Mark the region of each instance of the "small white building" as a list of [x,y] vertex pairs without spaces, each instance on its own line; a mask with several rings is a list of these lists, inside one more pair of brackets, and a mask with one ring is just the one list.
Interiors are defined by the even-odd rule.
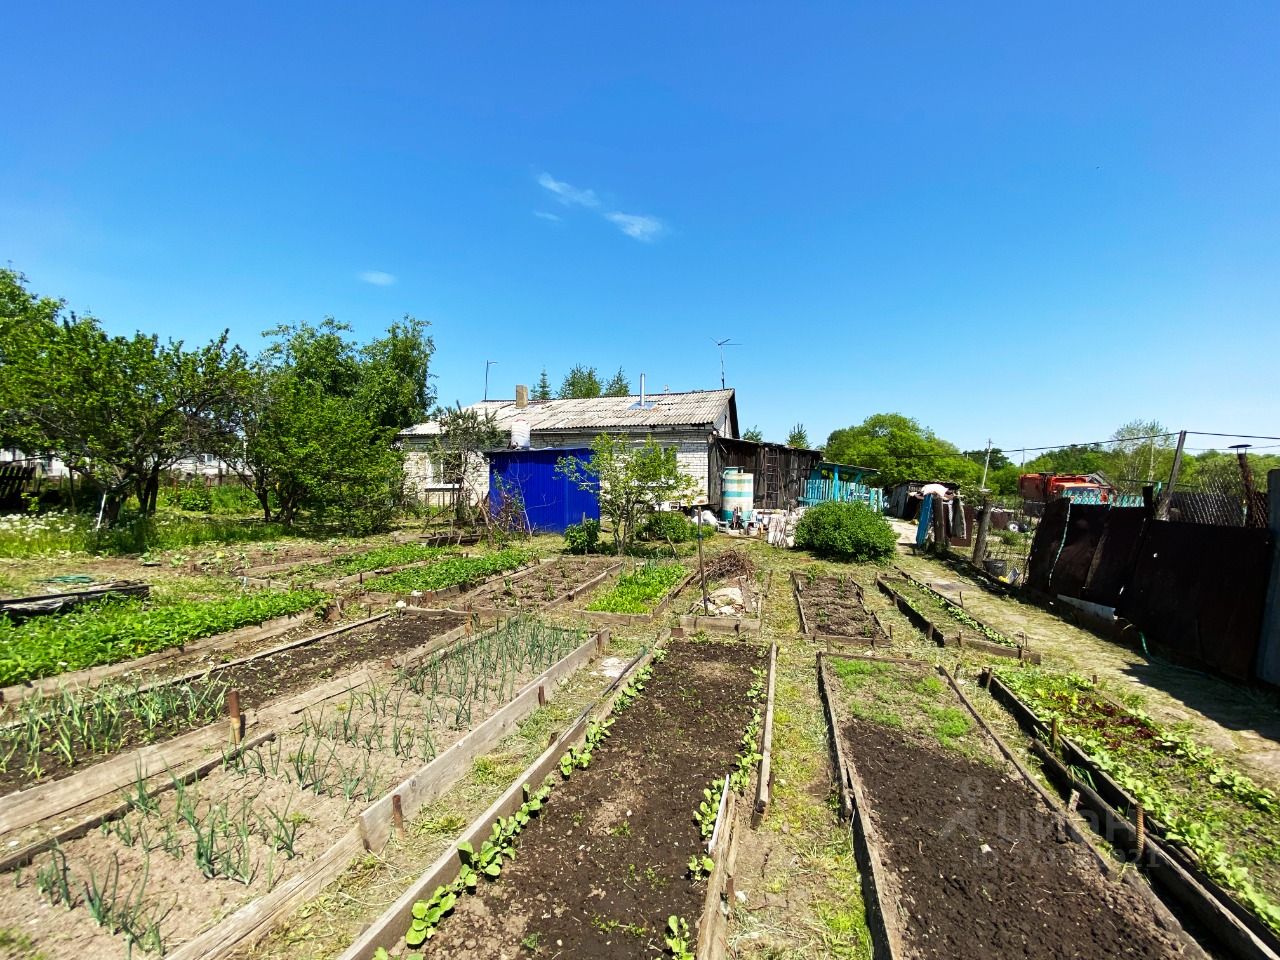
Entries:
[[[529,400],[527,388],[518,385],[516,399],[483,401],[464,408],[493,416],[495,424],[507,437],[528,435],[530,447],[586,447],[601,433],[626,436],[640,442],[651,435],[662,447],[675,447],[681,469],[698,481],[703,502],[713,488],[710,475],[713,465],[712,447],[717,437],[738,438],[738,421],[734,389],[653,394],[577,399]],[[441,433],[439,421],[429,421],[403,430],[398,436],[406,457],[405,469],[410,486],[420,499],[431,501],[453,493],[454,487],[444,479],[433,456],[434,443]],[[474,498],[488,495],[488,468],[466,478]]]

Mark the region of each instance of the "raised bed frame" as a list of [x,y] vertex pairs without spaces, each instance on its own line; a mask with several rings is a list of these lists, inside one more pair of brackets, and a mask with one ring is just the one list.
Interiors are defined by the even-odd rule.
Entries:
[[[230,738],[227,722],[216,722],[166,741],[107,758],[67,777],[38,784],[0,798],[0,837],[26,829],[57,816],[101,800],[143,778],[163,776],[153,796],[172,786],[168,775],[189,779],[198,775],[212,751],[217,750],[219,763]],[[294,716],[323,702],[343,695],[371,678],[369,667],[365,667],[256,711],[243,710],[240,734],[252,733],[262,743],[276,735],[270,729],[282,724],[291,724]],[[24,863],[47,846],[51,838],[70,839],[83,825],[101,816],[100,812],[85,815],[48,836],[21,845],[0,861],[0,870]],[[393,659],[393,666],[407,666],[470,635],[475,628],[469,621]],[[396,614],[385,612],[261,653],[259,657],[369,625]]]
[[[621,561],[609,566],[583,583],[572,588],[550,601],[530,610],[514,610],[494,607],[466,607],[457,612],[478,614],[482,616],[509,617],[522,614],[542,613],[565,605],[592,591],[619,571],[622,565]],[[537,569],[555,562],[559,557],[545,558],[538,564],[522,571],[518,576],[510,578],[514,581],[533,574]],[[485,583],[497,582],[496,577]],[[477,586],[472,592],[481,588]]]
[[865,607],[865,593],[861,585],[851,580],[859,603],[874,622],[879,635],[871,637],[858,637],[828,633],[815,629],[809,622],[804,610],[802,595],[801,577],[798,571],[792,571],[790,576],[793,594],[800,623],[800,633],[805,636],[822,641],[826,644],[828,651],[834,652],[838,645],[875,648],[876,649],[893,647],[892,628],[885,626],[876,612]]
[[[914,608],[893,586],[888,578],[877,576],[877,586],[896,606],[899,611],[930,640],[943,647],[953,647],[959,650],[975,651],[987,655],[1010,658],[1039,665],[1041,661],[1041,655],[1024,645],[1015,647],[984,640],[966,639],[958,623],[955,635],[950,635],[927,616]],[[903,578],[917,586],[924,586],[904,574]]]
[[[377,919],[365,928],[338,960],[371,960],[379,947],[390,950],[400,941],[409,924],[413,904],[441,886],[454,882],[462,865],[457,845],[465,840],[477,848],[498,818],[512,814],[521,804],[524,784],[538,785],[557,770],[561,755],[585,739],[588,722],[609,716],[625,682],[652,660],[654,654],[673,636],[673,631],[663,631],[652,648],[633,659],[594,705],[588,707],[530,766],[514,779],[508,789],[452,842],[449,848]],[[718,960],[726,955],[726,922],[734,904],[734,872],[740,827],[736,794],[727,788],[708,849],[716,864],[708,879],[707,891],[699,921],[695,955],[698,960]],[[769,768],[777,646],[771,643],[766,717],[761,737],[762,759],[757,769],[756,807],[761,815],[769,801]]]
[[676,596],[699,575],[695,569],[673,587],[650,612],[638,614],[618,613],[602,611],[579,610],[575,612],[595,623],[619,627],[640,627],[650,625],[658,621],[667,611]]
[[[818,680],[830,737],[833,765],[841,800],[841,817],[850,821],[855,858],[864,878],[864,889],[870,892],[864,899],[875,960],[897,960],[904,956],[902,925],[897,921],[895,908],[881,901],[882,891],[886,890],[884,865],[879,853],[881,842],[866,805],[865,791],[854,764],[844,754],[835,701],[825,663],[826,659],[833,658],[893,663],[941,675],[980,728],[1019,777],[1041,800],[1048,815],[1061,825],[1068,838],[1088,851],[1095,865],[1104,877],[1125,884],[1156,911],[1157,915],[1170,919],[1168,906],[1131,872],[1116,869],[1112,863],[1076,824],[1074,806],[1066,807],[1035,778],[970,701],[950,672],[940,665],[933,667],[924,661],[828,652],[818,652],[817,657]],[[1184,929],[1181,937],[1190,956],[1207,960]],[[1271,954],[1258,954],[1271,959]]]
[[[1145,837],[1142,850],[1138,850],[1138,826],[1120,808],[1133,812],[1141,805],[1107,774],[1075,742],[1060,734],[1057,739],[1063,758],[1042,738],[1053,736],[1052,727],[1044,721],[988,668],[981,675],[982,683],[1031,738],[1030,746],[1052,783],[1068,795],[1074,794],[1092,829],[1123,854],[1128,862],[1137,862],[1166,897],[1186,910],[1234,956],[1256,960],[1276,960],[1280,955],[1280,938],[1202,869],[1182,848],[1164,838],[1165,827],[1156,819],[1144,816]],[[1087,770],[1093,785],[1086,784],[1073,774],[1073,768]]]
[[[753,617],[721,617],[702,614],[680,614],[679,625],[685,631],[696,632],[700,631],[722,633],[738,635],[744,633],[762,634],[764,604],[772,587],[773,571],[770,568],[759,593],[757,615]],[[672,599],[673,601],[688,590],[693,584],[692,580],[686,582]]]
[[112,597],[122,597],[133,596],[145,598],[149,596],[150,584],[137,581],[116,581],[80,590],[4,599],[0,599],[0,613],[15,619],[26,619],[37,616],[56,614],[84,602]]
[[[609,633],[601,630],[526,685],[502,708],[363,811],[349,830],[302,872],[168,954],[174,960],[216,960],[253,945],[300,906],[344,872],[352,859],[365,851],[380,851],[402,818],[414,816],[422,806],[446,792],[470,769],[475,760],[493,748],[504,736],[546,702],[554,688],[587,663],[604,653]],[[514,786],[512,810],[519,805],[522,780]],[[585,720],[577,725],[585,732]]]

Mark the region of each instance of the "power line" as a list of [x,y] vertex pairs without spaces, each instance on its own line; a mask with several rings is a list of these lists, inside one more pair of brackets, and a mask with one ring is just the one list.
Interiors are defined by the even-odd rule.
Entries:
[[1241,439],[1253,439],[1280,440],[1280,437],[1274,436],[1262,436],[1227,433],[1219,433],[1200,431],[1187,431],[1188,434],[1222,437]]

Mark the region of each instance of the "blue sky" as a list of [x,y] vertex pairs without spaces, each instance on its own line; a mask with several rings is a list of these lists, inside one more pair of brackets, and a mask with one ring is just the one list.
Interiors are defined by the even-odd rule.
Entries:
[[991,438],[1008,448],[1100,439],[1135,416],[1198,430],[1280,434],[1275,382],[1280,326],[1280,4],[596,4],[48,4],[12,5],[0,80],[7,106],[0,134],[0,259],[116,330],[148,329],[194,341],[226,328],[252,350],[266,327],[333,315],[369,337],[406,312],[432,321],[440,400],[479,400],[486,359],[493,360],[491,396],[582,361],[676,390],[718,386],[720,364],[711,338],[734,337],[725,359],[743,421],[779,440],[799,420],[815,439],[877,411],[904,411],[967,448]]

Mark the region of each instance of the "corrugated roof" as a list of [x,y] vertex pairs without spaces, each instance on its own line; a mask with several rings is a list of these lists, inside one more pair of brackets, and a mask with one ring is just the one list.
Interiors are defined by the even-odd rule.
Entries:
[[[638,407],[640,396],[531,401],[523,408],[517,407],[514,400],[490,400],[470,405],[466,409],[493,414],[499,428],[508,431],[517,419],[527,420],[533,432],[685,426],[711,427],[734,402],[734,389],[672,393],[646,394],[644,408]],[[403,430],[401,437],[436,435],[440,432],[438,421],[429,421]],[[736,430],[736,423],[731,423],[731,430]]]

